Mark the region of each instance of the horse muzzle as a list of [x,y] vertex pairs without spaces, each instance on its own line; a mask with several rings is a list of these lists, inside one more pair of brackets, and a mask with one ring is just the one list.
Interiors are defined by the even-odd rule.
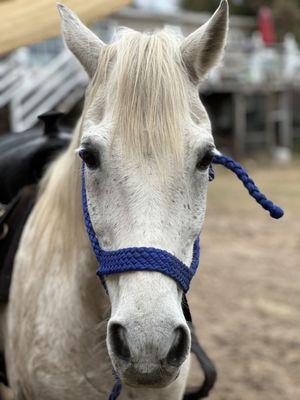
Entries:
[[135,326],[130,330],[130,325],[126,326],[116,322],[110,321],[108,328],[108,347],[111,359],[116,370],[121,379],[130,386],[165,387],[175,380],[179,374],[181,365],[187,357],[190,351],[190,332],[187,326],[183,324],[179,325],[175,328],[167,330],[161,326],[156,329],[148,329],[148,332]]

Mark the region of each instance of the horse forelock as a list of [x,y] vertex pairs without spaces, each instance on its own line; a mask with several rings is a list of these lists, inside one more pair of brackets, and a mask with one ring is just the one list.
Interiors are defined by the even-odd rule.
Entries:
[[[137,159],[142,165],[149,158],[154,160],[162,173],[168,170],[170,165],[181,165],[183,161],[183,136],[185,121],[188,115],[187,75],[185,71],[181,55],[179,37],[171,31],[165,29],[151,34],[141,33],[123,28],[119,33],[119,39],[104,49],[99,58],[99,65],[87,95],[86,108],[87,116],[89,107],[96,105],[102,117],[108,109],[112,116],[113,138],[120,137],[124,156]],[[99,104],[104,107],[103,113],[99,109]]]

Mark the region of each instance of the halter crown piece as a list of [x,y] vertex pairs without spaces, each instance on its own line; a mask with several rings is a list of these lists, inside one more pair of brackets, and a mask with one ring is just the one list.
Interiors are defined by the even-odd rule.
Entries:
[[[186,265],[176,257],[167,251],[150,247],[133,247],[110,251],[102,249],[97,238],[89,215],[86,192],[85,177],[85,165],[83,162],[82,167],[82,206],[84,219],[87,231],[91,244],[99,265],[97,273],[105,288],[104,276],[112,274],[133,271],[156,271],[173,278],[185,293],[188,291],[190,283],[198,267],[200,254],[200,244],[199,235],[194,241],[192,262],[190,266]],[[212,163],[222,165],[236,174],[248,191],[250,196],[254,198],[265,210],[269,211],[271,217],[276,219],[281,218],[284,214],[283,210],[268,199],[258,188],[242,166],[231,158],[223,155],[218,155],[213,158]],[[119,378],[116,375],[116,382],[108,400],[115,400],[119,396],[122,386]],[[209,172],[209,181],[213,180],[214,176],[214,172],[211,165]]]

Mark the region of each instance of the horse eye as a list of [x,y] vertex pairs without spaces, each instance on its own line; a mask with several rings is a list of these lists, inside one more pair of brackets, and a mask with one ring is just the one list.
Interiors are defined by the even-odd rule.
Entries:
[[93,169],[94,169],[100,166],[100,161],[99,156],[97,152],[93,150],[81,148],[78,153],[80,157],[87,166],[88,168]]
[[202,171],[207,169],[211,163],[214,156],[214,155],[211,150],[208,150],[198,161],[196,167],[198,170],[202,170]]

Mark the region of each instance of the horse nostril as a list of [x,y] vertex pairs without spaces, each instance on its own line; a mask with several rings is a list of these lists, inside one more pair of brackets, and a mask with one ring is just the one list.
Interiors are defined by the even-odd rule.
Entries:
[[120,324],[116,323],[112,323],[109,328],[109,332],[110,344],[113,352],[116,356],[125,361],[129,361],[130,357],[130,352],[128,344],[126,337],[126,329]]
[[189,335],[187,329],[184,327],[180,326],[175,329],[174,334],[174,339],[170,349],[167,356],[167,362],[172,365],[176,366],[180,366],[182,364],[186,357],[188,352],[189,346]]

